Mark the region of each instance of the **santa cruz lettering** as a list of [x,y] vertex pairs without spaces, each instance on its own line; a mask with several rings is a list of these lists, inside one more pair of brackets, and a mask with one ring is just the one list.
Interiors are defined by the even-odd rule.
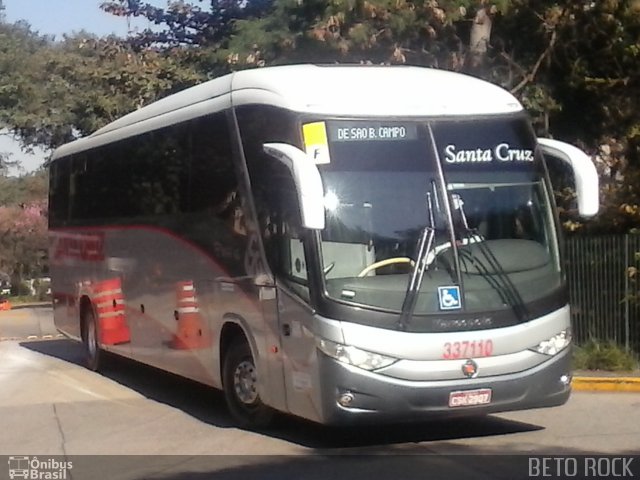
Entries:
[[491,149],[484,149],[458,150],[455,144],[450,144],[445,147],[445,161],[452,164],[459,163],[477,163],[492,162],[495,160],[503,162],[534,162],[534,154],[533,150],[527,149],[519,149],[511,148],[508,143],[502,143]]

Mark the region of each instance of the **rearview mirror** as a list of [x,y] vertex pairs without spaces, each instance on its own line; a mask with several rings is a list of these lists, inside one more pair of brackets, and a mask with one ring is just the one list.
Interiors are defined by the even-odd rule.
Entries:
[[283,143],[268,143],[263,145],[264,152],[283,163],[290,170],[296,187],[301,215],[302,226],[311,229],[325,229],[324,191],[321,176],[315,164],[306,153],[294,146]]
[[543,138],[539,138],[538,142],[543,154],[554,157],[559,159],[569,166],[572,170],[575,182],[577,197],[578,209],[580,216],[588,218],[596,215],[599,210],[599,178],[595,166],[588,155],[576,147],[567,143],[555,140]]

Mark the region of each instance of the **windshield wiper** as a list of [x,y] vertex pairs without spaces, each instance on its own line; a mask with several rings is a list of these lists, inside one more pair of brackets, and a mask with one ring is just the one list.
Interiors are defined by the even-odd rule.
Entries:
[[424,227],[419,237],[416,260],[402,305],[401,314],[398,321],[398,330],[406,330],[411,320],[417,301],[418,296],[421,286],[424,273],[428,264],[428,258],[433,246],[435,235],[433,208],[431,197],[431,192],[427,192],[427,205],[430,225]]
[[482,277],[498,294],[503,303],[510,306],[521,323],[529,318],[529,314],[525,304],[517,288],[513,283],[504,269],[491,250],[486,244],[478,230],[470,228],[467,221],[463,206],[464,204],[458,195],[452,195],[456,209],[460,212],[462,223],[462,228],[466,234],[466,238],[470,240],[475,239],[479,239],[479,241],[469,242],[468,245],[476,245],[479,251],[485,259],[492,271],[489,270],[483,261],[471,252],[464,249],[459,249],[459,255],[466,262],[468,259],[473,264],[478,272]]
[[[527,320],[529,315],[524,302],[519,292],[491,250],[485,244],[483,240],[475,244],[479,251],[485,259],[491,270],[487,266],[479,257],[469,252],[459,248],[460,257],[465,261],[469,260],[473,264],[477,271],[493,289],[497,291],[503,303],[510,306],[518,318],[521,322]],[[478,236],[477,231],[469,230],[470,235]]]

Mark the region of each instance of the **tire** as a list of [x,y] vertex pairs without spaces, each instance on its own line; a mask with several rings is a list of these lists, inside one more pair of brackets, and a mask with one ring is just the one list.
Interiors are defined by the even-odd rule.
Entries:
[[226,401],[229,411],[239,426],[243,428],[265,428],[272,422],[274,411],[261,401],[258,391],[258,375],[254,360],[249,346],[244,338],[233,341],[226,351],[223,366],[223,387]]
[[85,365],[89,370],[96,371],[100,369],[102,357],[102,353],[100,349],[99,342],[98,323],[92,308],[86,308],[82,316],[82,336],[84,351],[84,361]]

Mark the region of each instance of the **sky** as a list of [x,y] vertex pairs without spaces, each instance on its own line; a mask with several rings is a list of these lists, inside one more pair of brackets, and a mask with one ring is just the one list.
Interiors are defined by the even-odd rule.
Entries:
[[[128,32],[127,20],[103,12],[99,7],[103,0],[2,0],[5,7],[5,22],[12,23],[21,20],[26,20],[33,30],[41,34],[54,35],[56,39],[61,39],[63,34],[85,30],[100,36],[111,34],[126,36]],[[46,159],[48,152],[38,149],[32,154],[23,153],[17,143],[4,132],[0,131],[0,152],[11,154],[11,159],[20,161],[24,172],[29,172],[38,168]],[[146,28],[151,25],[147,21],[135,18],[131,25],[133,30]],[[167,5],[167,0],[146,0],[151,4],[162,7]],[[18,170],[13,170],[11,174],[19,174]]]
[[[19,20],[25,20],[31,25],[32,29],[42,34],[50,34],[60,38],[65,33],[71,33],[83,30],[100,35],[105,35],[113,33],[124,37],[128,32],[126,19],[117,17],[104,12],[98,6],[105,0],[4,0],[6,22],[13,23]],[[137,19],[132,25],[133,28],[144,28],[148,26],[148,21]],[[147,2],[157,6],[166,6],[167,0],[146,0]]]

